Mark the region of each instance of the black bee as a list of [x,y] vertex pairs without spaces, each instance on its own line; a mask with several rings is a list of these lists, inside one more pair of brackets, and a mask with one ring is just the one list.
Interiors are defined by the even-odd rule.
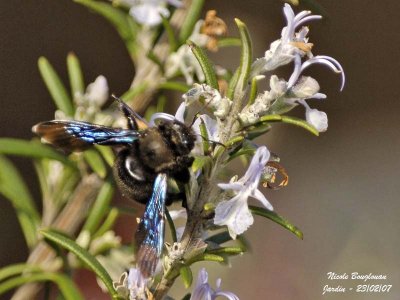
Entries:
[[162,250],[164,238],[164,225],[165,203],[170,202],[173,197],[167,191],[167,176],[181,183],[187,183],[191,177],[189,171],[194,159],[189,155],[193,148],[196,137],[194,131],[188,126],[176,120],[162,120],[155,126],[140,130],[137,122],[145,122],[128,106],[121,100],[115,97],[119,104],[119,108],[127,119],[128,129],[113,128],[84,122],[56,120],[39,123],[32,128],[33,132],[40,136],[44,141],[57,147],[70,151],[83,151],[95,144],[99,145],[120,146],[113,169],[114,176],[119,187],[125,195],[141,203],[147,203],[143,217],[138,226],[135,236],[135,240],[139,248],[137,256],[138,266],[145,278],[154,274]]

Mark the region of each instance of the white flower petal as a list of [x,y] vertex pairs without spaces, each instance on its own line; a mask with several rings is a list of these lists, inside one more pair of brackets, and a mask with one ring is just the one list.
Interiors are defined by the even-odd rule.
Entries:
[[258,185],[258,181],[265,166],[268,161],[270,156],[270,152],[268,151],[267,147],[263,146],[260,146],[256,151],[245,174],[242,178],[237,181],[243,183],[250,181],[253,185],[256,181],[256,186]]
[[219,183],[218,186],[219,187],[224,190],[230,189],[232,190],[239,191],[243,189],[243,185],[242,183],[234,182],[232,183]]
[[167,113],[154,113],[151,117],[149,123],[152,126],[154,126],[157,119],[162,119],[170,121],[174,121],[175,120],[175,116],[172,115]]
[[173,210],[169,211],[169,213],[171,217],[172,220],[175,220],[179,218],[186,218],[187,220],[187,213],[186,209],[182,209],[178,210]]
[[85,98],[89,100],[90,104],[94,104],[96,107],[100,107],[106,102],[108,98],[108,94],[109,90],[106,78],[102,75],[101,75],[96,78],[94,82],[89,84],[86,89]]
[[219,225],[225,225],[228,227],[229,233],[232,239],[236,239],[236,236],[241,234],[249,228],[253,223],[254,219],[248,208],[247,203],[247,195],[243,195],[240,193],[230,200],[221,202],[218,204],[215,210],[214,224]]
[[315,109],[307,108],[306,111],[306,119],[308,123],[312,125],[320,132],[324,132],[327,130],[328,126],[328,120],[327,115],[325,112]]
[[214,299],[217,297],[224,297],[228,299],[229,300],[239,300],[239,299],[234,293],[225,291],[219,291],[214,294],[214,297],[216,297],[212,299]]
[[184,116],[186,109],[186,105],[183,101],[178,108],[175,114],[175,119],[183,123],[184,123]]
[[140,24],[151,27],[156,26],[162,22],[161,15],[167,18],[169,17],[169,10],[164,7],[149,3],[145,3],[135,6],[130,9],[129,14]]
[[273,211],[273,207],[269,201],[266,198],[260,190],[256,189],[256,191],[255,189],[251,195],[253,197],[260,201],[264,206],[265,207],[270,210]]
[[225,297],[230,300],[239,300],[239,298],[234,294],[230,292],[220,290],[221,279],[217,279],[217,287],[215,292],[208,283],[208,274],[203,267],[199,272],[197,281],[194,289],[190,298],[190,300],[213,300],[220,296]]
[[337,73],[341,74],[341,85],[340,90],[342,91],[344,87],[345,83],[345,74],[343,68],[339,62],[335,59],[329,56],[323,55],[319,55],[311,58],[304,62],[301,67],[301,72],[313,64],[322,64],[327,66],[332,70]]
[[167,1],[169,4],[174,6],[178,8],[183,6],[183,3],[181,1],[177,0],[167,0]]

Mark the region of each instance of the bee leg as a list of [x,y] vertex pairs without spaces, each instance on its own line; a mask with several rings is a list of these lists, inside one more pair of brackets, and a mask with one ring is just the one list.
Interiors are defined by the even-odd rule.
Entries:
[[174,202],[182,200],[182,206],[186,208],[186,196],[184,192],[172,193],[168,192],[167,195],[166,201],[166,205],[169,206]]
[[185,184],[189,182],[190,178],[190,173],[188,169],[183,169],[178,172],[173,174],[174,179],[179,182]]

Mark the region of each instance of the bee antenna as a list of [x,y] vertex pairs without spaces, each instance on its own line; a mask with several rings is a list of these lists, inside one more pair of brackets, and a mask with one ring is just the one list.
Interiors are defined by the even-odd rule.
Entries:
[[192,121],[190,125],[190,127],[192,127],[195,121],[199,116],[200,112],[201,113],[210,105],[211,101],[207,102],[206,102],[202,108],[195,114]]
[[111,97],[118,103],[118,107],[119,109],[124,115],[128,122],[128,125],[130,129],[137,130],[138,126],[137,122],[138,120],[142,122],[147,126],[148,126],[148,122],[144,119],[131,108],[120,98],[116,96],[114,95],[116,94],[111,94]]
[[225,148],[227,147],[222,143],[217,141],[211,140],[207,138],[200,134],[197,134],[198,137],[199,135],[202,139],[207,141],[213,144],[216,144],[221,146]]
[[199,112],[197,112],[194,116],[192,120],[192,122],[191,122],[189,127],[191,128],[194,124],[194,123],[199,116]]
[[114,94],[111,94],[111,97],[116,101],[119,103],[123,102],[122,99],[121,99]]

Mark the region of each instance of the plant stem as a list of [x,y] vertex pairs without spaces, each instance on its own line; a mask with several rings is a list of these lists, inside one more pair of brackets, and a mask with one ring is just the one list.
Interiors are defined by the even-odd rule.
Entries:
[[[147,53],[149,49],[142,49],[141,53],[138,54],[136,59],[134,59],[136,71],[135,76],[131,85],[132,90],[145,84],[147,88],[144,92],[137,95],[132,99],[127,100],[136,112],[141,113],[145,110],[152,100],[152,96],[156,93],[163,80],[163,75],[158,65],[147,57]],[[176,30],[180,28],[184,21],[188,13],[188,8],[192,5],[192,0],[184,0],[181,8],[177,9],[171,17],[170,22],[172,28]],[[153,52],[162,63],[166,60],[169,54],[169,46],[165,31],[160,40],[163,41],[157,43],[153,50]],[[145,32],[142,34],[149,34]]]
[[[176,257],[171,263],[169,269],[165,271],[161,280],[154,292],[155,300],[161,300],[165,296],[179,274],[179,271],[182,266],[183,256],[186,255],[192,241],[198,238],[202,235],[203,229],[204,219],[202,214],[204,209],[204,205],[214,199],[218,189],[216,184],[219,171],[224,165],[227,152],[225,146],[219,146],[215,149],[214,154],[221,152],[218,148],[223,147],[224,149],[220,155],[216,155],[212,169],[208,177],[203,177],[196,192],[191,194],[192,201],[188,202],[194,205],[188,209],[188,215],[187,222],[180,244],[183,254],[181,257]],[[220,142],[225,145],[233,138],[237,136],[236,132],[239,127],[239,123],[236,117],[244,105],[245,98],[247,87],[243,84],[239,92],[235,93],[231,109],[226,119],[221,124]]]
[[[97,175],[91,174],[90,176],[84,177],[76,189],[71,199],[55,220],[51,225],[52,228],[65,232],[67,234],[74,234],[79,227],[82,221],[86,218],[88,210],[92,203],[95,199],[97,194],[101,187],[102,181]],[[52,249],[44,242],[40,242],[32,251],[28,258],[27,263],[40,266],[47,271],[53,270],[57,267],[55,259],[56,255]],[[16,292],[10,300],[17,300],[34,299],[44,284],[34,283],[22,285]]]

